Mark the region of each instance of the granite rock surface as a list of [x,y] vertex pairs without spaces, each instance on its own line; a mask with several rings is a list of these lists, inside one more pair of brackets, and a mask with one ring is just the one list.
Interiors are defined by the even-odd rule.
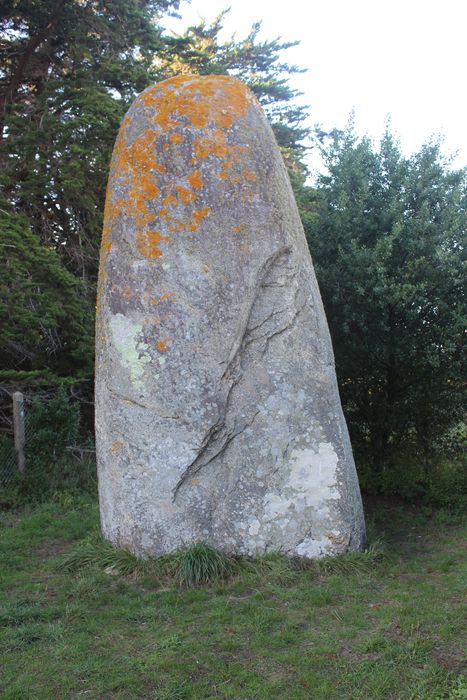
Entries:
[[104,537],[140,556],[159,555],[195,541],[206,541],[227,552],[253,554],[278,550],[292,556],[314,557],[361,548],[364,540],[364,525],[358,481],[338,393],[329,332],[302,226],[283,161],[265,116],[252,93],[236,79],[223,76],[180,76],[150,87],[136,99],[123,121],[113,154],[106,203],[97,306],[96,431],[101,519]]

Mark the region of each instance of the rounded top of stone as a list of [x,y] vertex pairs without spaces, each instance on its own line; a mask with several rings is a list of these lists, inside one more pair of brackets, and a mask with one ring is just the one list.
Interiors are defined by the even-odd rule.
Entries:
[[236,78],[224,75],[179,75],[160,82],[148,88],[137,97],[134,104],[154,109],[153,121],[165,132],[180,125],[180,118],[188,125],[200,129],[210,126],[222,129],[230,128],[237,119],[243,117],[250,106],[259,107],[259,103],[249,88]]
[[[240,199],[242,204],[257,197],[256,151],[252,145],[258,143],[257,134],[267,123],[257,100],[249,88],[236,78],[223,75],[180,75],[152,85],[138,96],[124,118],[114,150],[105,214],[105,222],[101,249],[104,260],[119,236],[111,233],[118,220],[134,227],[136,253],[143,258],[155,259],[163,256],[173,238],[183,233],[193,234],[206,229],[207,222],[225,192]],[[233,233],[239,233],[242,227],[232,226]]]

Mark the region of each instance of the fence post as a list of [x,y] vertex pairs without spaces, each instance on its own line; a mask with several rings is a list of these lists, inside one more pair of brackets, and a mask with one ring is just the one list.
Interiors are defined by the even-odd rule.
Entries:
[[26,466],[24,449],[25,441],[24,401],[22,392],[13,392],[13,418],[14,438],[14,442],[17,458],[17,463],[19,472],[24,473]]

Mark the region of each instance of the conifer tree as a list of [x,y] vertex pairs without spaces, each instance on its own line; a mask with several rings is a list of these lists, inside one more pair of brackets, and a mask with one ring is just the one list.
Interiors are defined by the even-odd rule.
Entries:
[[[63,274],[70,273],[79,283],[80,294],[84,294],[87,317],[76,322],[86,326],[85,337],[92,337],[93,313],[98,258],[108,166],[119,125],[133,98],[150,84],[179,72],[232,73],[249,83],[264,104],[289,155],[289,161],[298,167],[299,140],[304,133],[300,126],[304,113],[292,105],[296,94],[287,85],[287,74],[296,71],[279,60],[279,52],[290,44],[277,41],[259,43],[257,25],[245,40],[219,43],[222,17],[209,26],[192,27],[182,38],[164,35],[160,18],[178,9],[176,0],[4,0],[0,10],[0,128],[2,134],[0,180],[2,190],[0,205],[8,215],[0,221],[2,244],[12,235],[11,211],[19,215],[14,230],[23,225],[26,239],[39,254],[40,247],[55,254],[39,264],[61,266]],[[25,353],[26,339],[16,355],[4,336],[0,341],[2,367],[12,373],[36,372],[41,361],[45,372],[55,371],[76,377],[75,356],[64,352],[58,367],[54,348],[64,348],[69,332],[63,316],[51,311],[47,318],[53,319],[55,340],[49,348],[43,347],[48,334],[43,336],[36,355]],[[41,277],[43,270],[28,269],[25,256],[10,261],[0,301],[5,320],[20,324],[10,288],[25,289],[36,273]],[[68,317],[76,312],[70,298],[58,284],[57,300]],[[29,316],[31,338],[42,334],[38,315]],[[79,367],[92,367],[92,346],[87,343],[88,361],[80,360]],[[19,279],[11,278],[13,270]]]

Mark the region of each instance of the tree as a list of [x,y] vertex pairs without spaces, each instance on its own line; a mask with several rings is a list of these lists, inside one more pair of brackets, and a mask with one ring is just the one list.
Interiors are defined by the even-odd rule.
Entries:
[[0,346],[0,382],[12,379],[33,385],[37,380],[51,384],[60,383],[60,377],[70,375],[74,382],[92,375],[92,325],[88,324],[91,313],[82,282],[65,268],[56,252],[43,246],[29,227],[24,216],[0,209],[0,247],[4,261],[0,283],[0,324],[2,331]]
[[465,325],[465,303],[462,270],[467,224],[467,170],[452,171],[441,153],[439,142],[428,143],[411,158],[404,158],[395,139],[387,129],[377,151],[367,138],[357,139],[351,124],[345,132],[334,132],[331,143],[323,150],[328,172],[318,182],[319,208],[317,216],[308,223],[307,232],[333,340],[340,390],[354,446],[361,458],[371,463],[375,472],[384,469],[403,446],[411,445],[428,460],[430,449],[439,434],[459,419],[462,403],[462,372],[461,343]]
[[153,57],[163,43],[160,28],[151,17],[178,5],[174,0],[117,0],[113,2],[84,0],[8,0],[3,3],[0,18],[0,57],[3,70],[0,76],[0,117],[3,135],[1,182],[5,199],[26,217],[33,231],[44,245],[55,247],[69,270],[89,284],[91,295],[95,278],[108,164],[117,129],[128,104],[137,92],[147,86]]
[[[22,228],[34,251],[48,252],[42,263],[71,274],[79,283],[80,294],[85,294],[86,328],[92,338],[94,297],[107,174],[112,149],[121,120],[133,98],[150,84],[181,71],[231,73],[247,80],[265,105],[288,153],[299,152],[299,139],[304,132],[298,127],[304,113],[292,105],[296,94],[287,85],[287,75],[298,70],[279,61],[279,52],[290,44],[257,41],[257,24],[245,40],[222,44],[217,40],[222,24],[221,17],[209,27],[203,23],[180,37],[167,37],[161,28],[160,17],[177,9],[178,0],[4,0],[0,12],[0,131],[2,135],[0,179],[2,190],[0,205],[9,214],[0,221],[2,241],[11,236],[11,210],[22,216],[15,222],[15,232]],[[30,316],[24,343],[6,345],[6,338],[0,339],[0,356],[11,374],[16,368],[19,373],[37,371],[42,361],[44,372],[59,371],[65,376],[76,376],[75,356],[63,352],[60,368],[53,358],[58,338],[68,337],[66,317],[53,312],[54,339],[43,333],[39,314]],[[6,319],[17,318],[9,288],[30,289],[31,275],[23,259],[10,261],[0,303]],[[30,337],[42,338],[36,352],[30,355]],[[92,368],[91,344],[85,343],[90,360],[78,366]],[[57,285],[56,311],[62,302],[63,290]],[[19,277],[14,283],[10,276],[13,270]],[[298,168],[298,158],[288,158]],[[49,337],[51,346],[43,347]]]

